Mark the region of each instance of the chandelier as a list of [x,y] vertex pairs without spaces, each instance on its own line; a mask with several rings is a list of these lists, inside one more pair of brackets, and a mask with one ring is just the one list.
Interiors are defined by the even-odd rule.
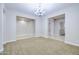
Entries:
[[43,16],[45,14],[45,10],[41,3],[37,4],[37,5],[34,9],[34,14],[37,16]]

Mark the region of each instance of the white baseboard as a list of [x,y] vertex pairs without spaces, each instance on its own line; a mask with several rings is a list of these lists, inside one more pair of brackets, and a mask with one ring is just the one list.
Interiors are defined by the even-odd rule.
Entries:
[[5,44],[10,42],[17,41],[15,40],[11,40],[9,41],[3,42],[3,44]]
[[49,36],[48,36],[44,35],[40,37],[49,38]]
[[[33,36],[25,37],[15,38],[18,40],[23,39],[25,39],[35,37],[39,37],[50,38],[56,40],[56,39],[50,37],[45,35],[41,36]],[[64,43],[72,45],[77,46],[79,47],[79,44],[74,43],[66,41],[64,41]],[[4,44],[15,41],[17,40],[11,40],[9,41],[7,41],[2,44]],[[3,49],[4,48],[0,49],[0,52],[4,51],[3,50]],[[60,41],[60,40],[59,39],[59,41]]]
[[31,36],[29,37],[23,37],[17,38],[17,40],[26,39],[34,37],[35,36]]
[[4,42],[2,43],[5,44],[11,42],[18,40],[30,38],[35,37],[41,37],[39,36],[22,36],[20,37],[16,37],[16,40],[12,40]]
[[[79,44],[74,43],[70,42],[64,41],[64,43],[72,45],[77,46],[79,47]],[[50,38],[56,40],[58,39],[53,38],[49,36],[41,36],[45,38]],[[61,41],[61,40],[57,40],[59,41]]]
[[55,40],[61,41],[63,41],[54,37],[47,36],[43,36],[41,37],[48,38]]
[[65,41],[66,44],[75,45],[73,46],[78,46],[79,48],[79,44],[74,43]]
[[35,36],[33,35],[29,35],[26,34],[22,35],[17,35],[16,38],[17,40],[24,39],[30,38]]
[[42,37],[40,36],[32,36],[35,37]]

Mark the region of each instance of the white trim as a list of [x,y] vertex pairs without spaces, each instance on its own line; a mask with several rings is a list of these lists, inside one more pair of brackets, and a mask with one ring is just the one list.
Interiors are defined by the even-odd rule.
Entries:
[[40,37],[49,38],[49,36],[48,36],[44,35]]
[[[41,37],[39,36],[28,36],[24,37],[17,37],[16,39],[18,40],[30,38],[35,37]],[[10,42],[17,41],[15,40],[9,40],[11,41],[7,41],[3,42],[3,45]]]
[[42,37],[40,36],[32,36],[35,37]]
[[35,36],[31,36],[29,37],[22,37],[16,39],[18,40],[25,39],[34,37]]
[[66,41],[65,42],[66,44],[75,45],[73,46],[78,46],[79,48],[79,44],[74,43]]
[[[79,44],[66,41],[64,41],[64,43],[72,45],[77,46],[79,47]],[[50,38],[56,40],[58,39],[48,36],[41,36],[45,38]],[[61,41],[63,40],[59,40],[57,41]]]
[[57,38],[49,36],[41,36],[45,38],[49,38],[55,40],[62,41],[62,42],[64,41]]
[[[24,37],[20,38],[22,37],[16,39],[18,40],[25,39],[35,37],[39,37],[50,38],[56,40],[58,40],[53,38],[52,38],[48,36],[42,35],[44,36],[34,36]],[[79,44],[74,43],[66,41],[64,41],[64,43],[72,45],[77,46],[79,47]],[[11,40],[9,41],[3,42],[3,44],[4,44],[15,41],[17,40]],[[1,50],[0,48],[0,51],[3,51],[3,47]],[[60,41],[59,39],[58,41]]]
[[15,40],[11,40],[9,41],[3,42],[3,44],[5,44],[10,42],[17,41]]
[[17,35],[16,38],[17,40],[24,39],[35,37],[34,35],[29,35],[26,34],[22,35]]
[[17,40],[26,39],[36,37],[42,37],[40,36],[25,36],[27,37],[23,37],[17,38]]
[[16,35],[16,37],[20,37],[29,36],[33,36],[33,34],[23,34],[21,35]]

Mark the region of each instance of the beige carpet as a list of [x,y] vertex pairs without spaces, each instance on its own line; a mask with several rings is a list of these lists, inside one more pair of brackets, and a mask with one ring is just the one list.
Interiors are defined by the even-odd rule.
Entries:
[[66,44],[62,42],[55,40],[47,38],[43,38],[39,37],[37,38],[32,38],[26,39],[18,40],[15,42],[8,43],[4,45],[4,50],[3,54],[6,55],[78,55],[79,53],[79,47],[74,46]]

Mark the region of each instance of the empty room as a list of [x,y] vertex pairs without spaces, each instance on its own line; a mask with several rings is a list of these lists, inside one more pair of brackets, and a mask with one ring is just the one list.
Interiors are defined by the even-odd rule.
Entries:
[[79,23],[79,3],[0,3],[0,55],[79,55],[79,25],[78,27]]

